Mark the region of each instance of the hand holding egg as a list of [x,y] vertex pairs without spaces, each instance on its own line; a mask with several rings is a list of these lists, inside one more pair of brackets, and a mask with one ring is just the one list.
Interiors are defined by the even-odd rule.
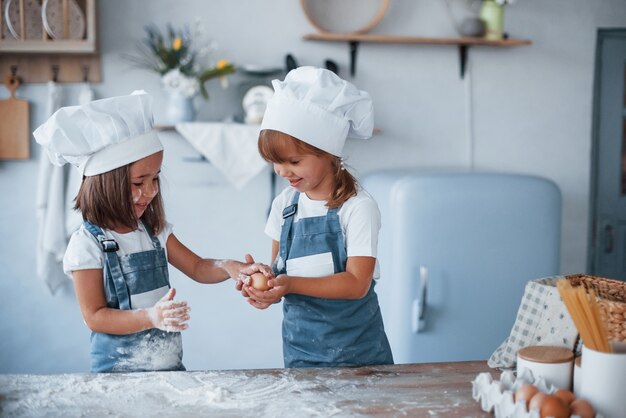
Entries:
[[244,285],[252,287],[256,290],[265,291],[271,288],[267,285],[267,281],[274,276],[273,271],[271,267],[261,263],[256,263],[250,255],[246,255],[246,261],[248,265],[240,271],[237,280],[236,289],[242,291],[242,293],[245,297],[249,297],[249,296],[244,289]]
[[268,282],[269,278],[266,276],[261,272],[256,272],[251,275],[249,284],[256,290],[265,291],[270,289]]

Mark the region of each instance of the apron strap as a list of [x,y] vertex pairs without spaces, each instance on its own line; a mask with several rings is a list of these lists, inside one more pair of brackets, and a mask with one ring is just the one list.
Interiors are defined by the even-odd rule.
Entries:
[[152,229],[147,226],[143,221],[141,221],[153,244],[154,248],[158,250],[161,249],[161,245],[159,240],[158,239],[153,233]]
[[[298,202],[300,194],[298,191],[296,191],[292,200],[291,205],[286,207],[282,213],[284,221],[281,231],[281,235],[279,245],[279,259],[283,260],[283,264],[287,261],[287,247],[288,239],[290,235],[294,219],[297,212]],[[284,273],[285,265],[284,265],[278,270],[282,270],[278,273]]]
[[88,221],[84,221],[83,223],[86,228],[98,241],[101,245],[102,249],[105,253],[110,252],[115,252],[119,250],[119,246],[115,240],[106,238],[102,229]]
[[107,270],[107,275],[111,278],[114,285],[115,291],[118,301],[119,309],[127,310],[131,310],[130,297],[119,262],[116,251],[120,249],[116,241],[112,239],[107,239],[101,228],[88,221],[84,221],[83,223],[85,227],[98,241],[101,245],[103,249]]

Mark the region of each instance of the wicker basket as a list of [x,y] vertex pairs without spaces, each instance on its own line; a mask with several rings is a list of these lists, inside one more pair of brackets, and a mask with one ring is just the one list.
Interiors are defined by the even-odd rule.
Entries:
[[583,285],[587,289],[592,288],[599,298],[598,303],[601,309],[601,314],[604,321],[607,325],[610,340],[626,341],[626,283],[618,280],[603,278],[580,274],[564,276],[570,283],[574,287]]

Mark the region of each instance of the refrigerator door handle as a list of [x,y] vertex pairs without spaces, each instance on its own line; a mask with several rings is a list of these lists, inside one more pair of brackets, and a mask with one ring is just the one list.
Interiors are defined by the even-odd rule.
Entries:
[[426,266],[420,264],[419,271],[419,277],[418,298],[413,300],[412,309],[412,332],[417,333],[425,329],[426,321],[427,294],[428,276],[428,270]]

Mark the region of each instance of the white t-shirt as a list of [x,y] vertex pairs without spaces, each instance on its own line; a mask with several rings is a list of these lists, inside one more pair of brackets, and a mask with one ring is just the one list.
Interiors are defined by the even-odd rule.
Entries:
[[[347,200],[338,211],[338,215],[346,247],[347,257],[360,256],[377,257],[378,237],[381,225],[381,218],[378,206],[376,202],[367,191],[359,187],[356,195]],[[265,233],[275,241],[280,241],[281,230],[284,220],[282,216],[283,209],[291,205],[296,189],[288,186],[274,199],[265,229]],[[323,216],[327,215],[326,201],[314,200],[309,199],[305,193],[300,193],[297,211],[294,219],[294,223],[303,218]],[[374,280],[379,278],[379,267],[377,259],[373,276]]]
[[[94,236],[81,224],[80,228],[72,234],[63,261],[64,272],[71,277],[71,273],[75,270],[96,269],[102,269],[104,265],[104,253],[100,244]],[[140,221],[138,230],[127,233],[118,233],[107,229],[103,229],[104,235],[109,239],[115,240],[119,246],[119,251],[116,253],[121,256],[138,252],[151,250],[154,248],[151,240],[146,230]],[[166,243],[169,236],[172,233],[173,227],[170,223],[166,222],[164,228],[157,236],[162,247],[166,250]]]

